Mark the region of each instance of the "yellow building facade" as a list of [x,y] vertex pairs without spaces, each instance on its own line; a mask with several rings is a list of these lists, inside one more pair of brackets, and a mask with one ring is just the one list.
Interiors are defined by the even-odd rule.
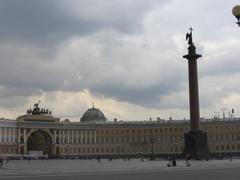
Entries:
[[[68,156],[85,157],[83,156],[93,157],[102,156],[107,157],[143,156],[149,156],[152,154],[157,157],[167,156],[172,154],[177,155],[181,155],[184,147],[184,134],[188,132],[190,127],[189,121],[185,120],[176,120],[140,121],[107,121],[103,113],[94,107],[86,111],[79,122],[71,122],[68,120],[62,121],[58,118],[53,117],[50,112],[39,108],[37,103],[33,109],[28,110],[26,115],[20,116],[15,120],[0,119],[0,155],[48,155],[54,157],[64,157]],[[208,146],[211,154],[238,154],[240,151],[240,118],[230,118],[228,119],[201,119],[201,129],[208,134]]]

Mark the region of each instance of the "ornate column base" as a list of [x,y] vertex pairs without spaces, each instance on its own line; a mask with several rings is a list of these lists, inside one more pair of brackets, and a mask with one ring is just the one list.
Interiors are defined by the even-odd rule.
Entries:
[[183,153],[185,155],[189,154],[193,159],[204,159],[208,158],[209,152],[207,140],[207,134],[201,131],[189,131],[189,132],[185,134],[185,147]]

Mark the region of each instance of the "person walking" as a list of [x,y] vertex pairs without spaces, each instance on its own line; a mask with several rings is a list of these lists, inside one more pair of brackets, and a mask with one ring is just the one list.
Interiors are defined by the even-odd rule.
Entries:
[[0,168],[3,168],[3,158],[0,158]]
[[190,158],[190,154],[187,154],[186,157],[186,166],[189,167],[190,167],[190,163],[189,162]]
[[173,157],[172,162],[172,167],[174,167],[178,164],[176,164],[176,159],[177,158]]

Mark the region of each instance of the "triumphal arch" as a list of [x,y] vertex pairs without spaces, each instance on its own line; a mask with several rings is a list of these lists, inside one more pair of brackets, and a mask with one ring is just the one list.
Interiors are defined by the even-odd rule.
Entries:
[[56,123],[60,123],[60,119],[52,116],[50,111],[47,109],[40,109],[38,103],[36,103],[35,105],[34,103],[34,108],[32,109],[27,110],[27,114],[25,115],[20,116],[17,118],[18,136],[18,153],[21,154],[29,154],[29,152],[35,153],[39,153],[51,155],[56,155],[57,151],[56,143],[57,139],[56,134],[57,129],[56,128]]

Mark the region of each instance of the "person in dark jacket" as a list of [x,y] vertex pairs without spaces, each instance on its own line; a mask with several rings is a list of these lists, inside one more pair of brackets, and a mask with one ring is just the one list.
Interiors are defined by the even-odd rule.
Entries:
[[3,168],[3,160],[4,159],[0,158],[0,168]]

